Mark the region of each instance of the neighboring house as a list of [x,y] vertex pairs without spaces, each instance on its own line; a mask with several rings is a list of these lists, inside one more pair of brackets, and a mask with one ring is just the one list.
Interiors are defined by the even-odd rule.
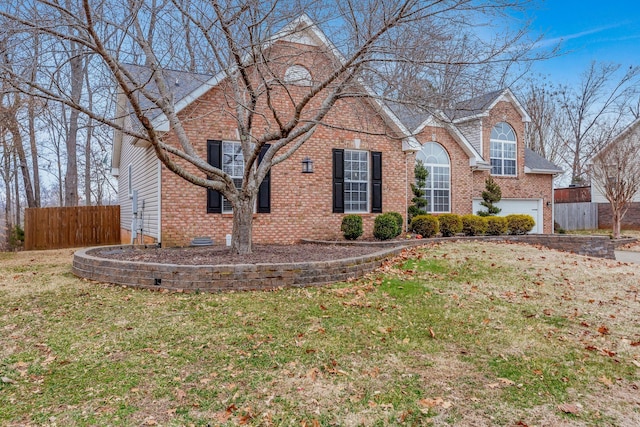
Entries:
[[[552,226],[552,178],[560,169],[524,147],[524,125],[530,119],[510,90],[503,90],[461,104],[454,110],[404,124],[394,112],[373,98],[340,100],[315,134],[289,159],[273,168],[261,187],[255,211],[253,241],[259,243],[293,243],[303,238],[332,239],[341,238],[340,225],[345,214],[354,213],[363,216],[365,237],[371,237],[375,217],[382,212],[396,211],[405,216],[411,196],[410,186],[416,157],[423,160],[430,172],[427,191],[430,212],[476,213],[486,177],[492,174],[503,190],[502,214],[525,213],[533,215],[536,221],[535,233],[550,233]],[[232,215],[229,204],[218,193],[190,184],[165,168],[155,156],[153,148],[116,131],[113,149],[113,173],[118,179],[123,241],[129,240],[132,228],[142,229],[147,241],[161,242],[165,246],[188,245],[194,237],[208,236],[221,245],[232,228]],[[172,85],[178,113],[199,155],[237,179],[242,177],[242,159],[235,124],[225,98],[225,75],[207,76],[166,70],[166,81]],[[295,38],[284,36],[274,42],[272,49],[308,51],[329,56],[335,51],[317,27],[304,18]],[[283,70],[283,78],[291,83],[291,91],[303,90],[318,70],[298,57],[298,61]],[[176,141],[165,119],[149,105],[148,117],[158,132],[165,132],[166,141]],[[119,99],[119,117],[133,127],[123,101]],[[313,161],[313,173],[301,173],[305,159]],[[131,66],[131,73],[149,73],[144,68]],[[134,199],[137,203],[137,224],[134,220]]]
[[[592,182],[591,189],[591,201],[598,204],[598,228],[611,228],[613,223],[611,206],[603,193],[602,186],[597,181],[596,177],[591,177]],[[628,126],[614,138],[612,140],[603,151],[608,150],[623,142],[634,141],[640,144],[640,117]],[[621,223],[623,229],[640,229],[640,191],[638,191],[633,198],[631,203]]]

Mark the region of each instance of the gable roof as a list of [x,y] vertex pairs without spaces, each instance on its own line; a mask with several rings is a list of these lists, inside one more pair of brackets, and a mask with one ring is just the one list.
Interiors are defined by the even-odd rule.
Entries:
[[548,160],[529,148],[525,146],[525,173],[546,174],[559,174],[565,172],[553,163]]
[[[173,91],[176,115],[181,111],[207,92],[222,82],[233,68],[229,70],[223,70],[213,76],[209,75],[170,70],[162,70],[165,79]],[[266,47],[280,40],[313,46],[325,46],[342,64],[346,60],[336,47],[307,15],[304,14],[286,25],[265,43]],[[420,145],[405,125],[387,105],[383,103],[371,88],[358,78],[357,81],[369,96],[370,103],[387,125],[397,130],[403,137],[402,150],[414,150]],[[148,117],[152,125],[157,131],[166,132],[170,130],[169,121],[165,114],[144,96],[140,95],[141,106],[149,112]],[[127,69],[146,80],[145,89],[157,95],[157,86],[151,77],[151,71],[147,67],[134,65],[126,65]],[[115,154],[120,152],[121,137],[114,139],[112,162],[113,164]]]
[[597,153],[594,157],[598,157],[602,153],[607,150],[613,145],[617,144],[621,140],[627,137],[632,133],[636,131],[637,128],[640,133],[640,116],[631,123],[618,134],[614,137],[613,137],[611,141]]
[[531,118],[517,98],[509,88],[497,90],[457,103],[452,109],[447,109],[443,112],[454,122],[462,122],[488,116],[490,111],[498,102],[503,101],[512,103],[516,108],[522,117],[523,122],[530,122]]

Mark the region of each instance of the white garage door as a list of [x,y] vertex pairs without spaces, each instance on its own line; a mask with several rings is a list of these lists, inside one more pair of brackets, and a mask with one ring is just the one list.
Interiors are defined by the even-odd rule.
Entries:
[[[504,216],[512,214],[526,214],[530,215],[534,218],[535,224],[531,232],[533,234],[543,234],[543,214],[542,199],[503,199],[496,205],[503,210],[497,215]],[[473,214],[480,210],[487,210],[480,203],[483,199],[473,199]]]

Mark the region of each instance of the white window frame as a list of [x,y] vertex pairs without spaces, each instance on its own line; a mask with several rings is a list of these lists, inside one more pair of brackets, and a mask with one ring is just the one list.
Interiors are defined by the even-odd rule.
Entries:
[[[371,172],[370,169],[370,157],[368,151],[360,150],[352,150],[344,149],[344,213],[369,213],[370,194],[371,192],[370,185]],[[364,209],[361,208],[355,209],[351,206],[356,203],[362,205],[363,200],[352,201],[350,196],[354,194],[362,194],[362,190],[349,190],[346,188],[356,185],[362,188],[364,183],[365,193]],[[351,157],[357,152],[358,159]],[[353,166],[358,163],[358,168],[354,170]],[[364,164],[364,171],[361,165]],[[346,167],[349,165],[349,169]]]
[[[517,140],[515,131],[507,122],[498,122],[491,131],[490,142],[490,153],[491,175],[497,176],[514,177],[518,175],[517,152]],[[505,173],[506,167],[504,162],[513,161],[514,173]],[[507,152],[506,147],[513,147],[513,157],[507,157]],[[504,129],[505,125],[508,130],[505,134]],[[494,165],[494,161],[500,164],[498,165]],[[499,167],[499,174],[495,169]],[[500,130],[498,130],[498,126],[500,126]]]
[[[221,165],[223,172],[228,173],[236,185],[236,188],[240,188],[239,185],[241,186],[244,173],[244,160],[240,141],[222,141]],[[230,214],[234,212],[228,201],[223,195],[222,198],[222,214]],[[230,154],[233,156],[231,165],[225,165],[225,155]],[[242,166],[234,164],[235,157],[239,156]],[[231,153],[225,153],[225,148],[230,146],[234,147]],[[236,152],[236,147],[240,149],[239,153]]]
[[[427,201],[427,212],[432,213],[451,213],[451,163],[449,155],[442,145],[436,142],[429,142],[424,144],[421,150],[417,154],[416,159],[422,161],[429,174],[427,178],[425,187],[422,189],[426,191],[425,198]],[[435,210],[435,191],[447,191],[447,210]],[[433,178],[437,177],[434,171],[435,168],[446,169],[446,181],[439,181],[444,186],[435,187]],[[437,176],[445,176],[442,173]]]
[[305,67],[301,65],[295,64],[287,68],[284,75],[284,81],[289,84],[300,86],[312,86],[312,79],[310,71]]

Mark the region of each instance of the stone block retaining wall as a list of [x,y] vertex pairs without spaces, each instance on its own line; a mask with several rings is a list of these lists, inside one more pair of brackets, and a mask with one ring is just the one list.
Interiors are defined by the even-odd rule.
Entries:
[[248,264],[199,266],[150,263],[117,260],[97,257],[90,254],[98,248],[80,250],[74,254],[72,271],[75,275],[92,280],[142,288],[212,292],[234,290],[264,290],[287,287],[319,285],[344,281],[350,278],[360,277],[378,268],[387,257],[400,253],[403,248],[395,246],[367,255],[339,260],[284,264]]
[[[435,238],[416,240],[362,243],[380,247],[379,251],[367,255],[340,260],[283,264],[249,264],[200,266],[150,263],[117,260],[97,257],[91,254],[100,248],[83,249],[74,254],[72,271],[75,275],[92,280],[141,288],[213,292],[235,290],[266,290],[284,287],[296,287],[327,284],[360,277],[379,267],[386,258],[401,252],[404,248],[454,240],[470,241],[516,242],[542,246],[583,255],[611,259],[615,259],[613,241],[606,236],[546,235],[525,235],[523,236],[491,236],[444,238]],[[358,242],[344,242],[344,244],[353,244]],[[308,239],[306,242],[320,243]],[[336,244],[341,242],[326,242]],[[126,249],[127,245],[119,248]]]

